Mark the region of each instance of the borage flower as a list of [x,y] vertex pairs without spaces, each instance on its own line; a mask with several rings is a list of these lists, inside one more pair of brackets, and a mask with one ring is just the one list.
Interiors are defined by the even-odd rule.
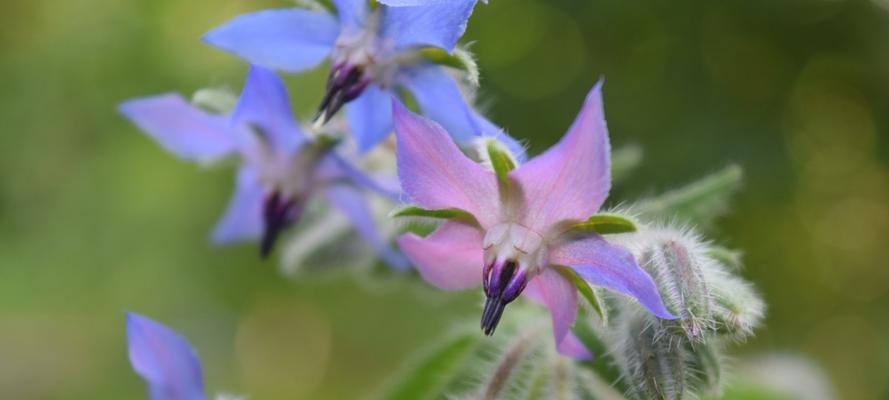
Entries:
[[194,350],[187,340],[171,329],[149,318],[133,313],[127,313],[126,320],[129,359],[133,368],[147,383],[150,400],[202,400],[206,399],[201,364]]
[[347,119],[361,151],[367,151],[392,132],[391,97],[404,89],[412,95],[422,113],[445,127],[458,143],[464,143],[480,135],[498,136],[512,144],[515,151],[520,151],[520,147],[466,104],[457,83],[441,66],[430,61],[423,53],[430,48],[452,53],[477,0],[452,0],[422,7],[390,7],[383,5],[370,6],[368,0],[334,0],[339,18],[327,12],[302,9],[274,9],[242,15],[207,33],[203,38],[207,43],[238,55],[252,63],[289,72],[298,72],[313,68],[329,57],[331,65],[326,92],[318,110],[316,121],[323,124],[345,104]]
[[523,293],[550,308],[557,349],[564,354],[584,359],[592,355],[569,331],[576,318],[577,304],[576,286],[560,271],[567,267],[588,283],[605,287],[634,298],[660,318],[674,318],[665,308],[653,281],[627,250],[609,243],[597,234],[589,232],[578,234],[572,227],[588,219],[600,208],[610,189],[610,148],[603,113],[600,84],[590,92],[576,120],[560,142],[543,154],[510,171],[500,169],[496,174],[467,158],[436,123],[413,114],[398,104],[395,109],[398,170],[403,189],[418,206],[430,210],[449,210],[437,215],[457,215],[425,238],[410,233],[399,237],[398,244],[426,280],[439,288],[453,290],[470,288],[482,283],[486,298],[481,324],[486,335],[493,333],[506,306]]
[[383,257],[394,266],[404,266],[405,260],[385,243],[377,231],[364,197],[364,189],[370,189],[395,198],[399,195],[382,187],[369,177],[363,174],[336,153],[331,140],[311,140],[303,134],[292,114],[290,102],[283,82],[272,71],[252,65],[240,98],[233,112],[227,116],[209,114],[191,105],[176,93],[126,101],[120,107],[120,111],[168,150],[186,160],[208,162],[232,155],[240,156],[241,164],[237,176],[235,192],[224,215],[212,233],[212,240],[218,244],[261,238],[261,256],[268,256],[276,239],[283,230],[295,223],[312,195],[320,191],[335,208],[349,217],[359,234]]

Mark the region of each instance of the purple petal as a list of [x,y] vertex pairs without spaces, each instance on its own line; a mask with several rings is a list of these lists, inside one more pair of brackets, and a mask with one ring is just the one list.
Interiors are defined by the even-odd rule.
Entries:
[[206,43],[235,54],[254,64],[289,72],[298,72],[315,67],[330,54],[340,31],[338,22],[334,16],[325,12],[318,12],[300,9],[276,9],[241,15],[207,33],[203,38]]
[[195,352],[186,339],[167,327],[148,318],[132,313],[127,313],[126,320],[130,362],[134,370],[148,383],[151,400],[205,400],[203,380],[200,362]]
[[287,154],[291,154],[305,141],[305,137],[293,116],[291,105],[284,82],[272,71],[258,66],[252,65],[249,70],[247,79],[237,105],[232,115],[232,122],[237,125],[241,124],[255,126],[261,130],[276,148],[283,150]]
[[325,195],[332,205],[346,215],[351,221],[356,230],[373,249],[391,266],[400,269],[408,268],[407,260],[385,242],[378,231],[362,192],[354,187],[343,185],[334,185],[325,189]]
[[359,97],[346,104],[347,119],[361,153],[369,151],[392,132],[392,96],[391,92],[383,90],[375,84],[370,84]]
[[496,222],[499,217],[499,196],[494,174],[468,158],[461,152],[443,129],[434,122],[411,113],[396,101],[393,106],[397,144],[397,163],[399,176],[404,192],[420,207],[432,209],[458,208],[473,214],[482,225],[487,227]]
[[525,150],[518,142],[473,109],[467,104],[454,78],[448,75],[442,67],[435,65],[429,65],[405,70],[401,81],[411,92],[424,116],[426,116],[442,125],[445,129],[457,143],[464,143],[478,137],[493,137],[504,143],[522,163],[525,158]]
[[263,220],[263,203],[265,196],[265,189],[252,169],[244,167],[238,171],[235,191],[223,216],[214,229],[212,235],[213,242],[220,245],[234,242],[258,239],[262,234],[264,225]]
[[575,270],[583,279],[594,285],[601,286],[632,297],[636,299],[658,317],[669,319],[675,318],[665,307],[655,284],[652,279],[636,262],[633,256],[623,248],[609,243],[599,236],[588,236],[583,238],[557,243],[551,250],[549,254],[551,264],[568,266]]
[[119,111],[145,132],[156,140],[166,149],[181,158],[192,161],[213,161],[229,154],[235,150],[235,136],[230,129],[227,117],[209,114],[191,105],[178,94],[166,94],[151,97],[129,100],[119,105]]
[[383,36],[393,39],[397,49],[424,46],[435,46],[451,52],[466,29],[468,19],[477,0],[452,0],[424,6],[406,7],[384,7]]
[[363,27],[369,12],[367,0],[333,0],[341,25],[345,29],[359,29]]
[[556,271],[550,268],[544,268],[540,274],[529,282],[525,290],[524,294],[533,300],[547,306],[550,310],[556,347],[561,354],[580,359],[592,359],[592,353],[570,331],[576,319],[577,311],[577,292],[573,284]]
[[565,220],[580,221],[587,218],[599,209],[606,197],[610,188],[610,147],[603,113],[600,81],[589,94],[583,107],[574,123],[560,142],[546,152],[509,173],[519,184],[523,193],[524,224],[531,229],[540,232],[545,232],[555,224]]
[[457,221],[448,221],[441,225],[435,232],[424,238],[411,233],[400,236],[397,240],[399,246],[415,266],[425,280],[436,287],[446,290],[460,290],[475,287],[481,284],[482,280],[483,261],[482,234],[478,228]]

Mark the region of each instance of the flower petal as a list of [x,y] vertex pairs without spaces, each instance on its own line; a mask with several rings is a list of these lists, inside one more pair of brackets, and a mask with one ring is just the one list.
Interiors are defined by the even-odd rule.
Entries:
[[126,317],[129,358],[133,369],[149,384],[150,399],[155,400],[179,399],[184,400],[205,400],[203,378],[200,362],[195,352],[186,339],[167,327],[146,317],[128,312]]
[[333,0],[341,25],[345,29],[359,29],[363,27],[368,14],[369,13],[367,0]]
[[576,320],[577,310],[577,293],[573,284],[553,269],[545,268],[540,274],[529,282],[523,294],[534,300],[547,306],[550,310],[556,347],[561,354],[575,358],[582,359],[592,358],[592,354],[570,330]]
[[391,266],[400,269],[406,269],[408,265],[407,259],[387,244],[378,231],[363,193],[355,187],[344,185],[334,185],[325,188],[325,195],[332,205],[347,216],[360,236]]
[[345,179],[357,187],[374,192],[396,202],[400,200],[402,193],[397,179],[387,179],[388,177],[374,177],[370,176],[349,161],[341,155],[331,151],[327,155],[319,164],[316,168],[314,180],[322,183]]
[[230,129],[227,117],[209,114],[191,105],[178,94],[165,94],[156,96],[129,100],[119,105],[119,111],[141,129],[157,141],[167,150],[186,160],[206,162],[215,160],[227,155],[235,150],[235,138]]
[[441,225],[435,232],[424,238],[411,233],[406,234],[397,238],[397,243],[427,282],[441,289],[448,290],[459,290],[476,287],[482,283],[483,258],[482,233],[478,228],[461,222],[449,221]]
[[636,262],[633,256],[623,248],[609,243],[600,236],[596,235],[591,235],[578,239],[565,241],[555,244],[551,249],[549,255],[551,264],[569,266],[585,280],[592,284],[604,287],[632,297],[636,299],[658,317],[668,319],[676,318],[665,307],[655,284],[652,279]]
[[209,44],[242,57],[251,63],[289,72],[298,72],[315,67],[330,54],[340,31],[338,22],[334,16],[325,12],[318,12],[300,9],[275,9],[240,15],[204,35],[203,40]]
[[287,154],[292,154],[306,139],[293,115],[291,105],[284,82],[272,71],[256,65],[251,65],[245,85],[232,116],[233,123],[237,125],[250,125],[260,128],[262,132],[273,144],[277,148],[282,150]]
[[348,122],[359,148],[360,152],[364,153],[370,150],[391,133],[393,129],[392,122],[392,93],[384,90],[375,84],[370,84],[359,97],[346,104],[346,110]]
[[212,233],[212,242],[220,245],[234,242],[257,239],[262,235],[264,224],[262,215],[263,203],[265,196],[265,189],[252,169],[244,167],[238,171],[235,191],[222,218],[217,224]]
[[421,6],[401,7],[384,7],[383,36],[393,39],[397,49],[405,49],[410,47],[433,46],[444,49],[449,52],[453,50],[466,28],[468,19],[477,0],[453,0]]
[[434,122],[416,115],[406,109],[399,103],[395,102],[393,106],[397,144],[397,163],[399,176],[404,192],[420,207],[428,209],[458,208],[473,214],[482,226],[486,227],[496,223],[499,216],[499,198],[496,180],[494,174],[468,158],[461,152],[443,129]]
[[583,107],[572,126],[560,142],[546,152],[509,173],[518,183],[522,190],[522,199],[524,224],[531,229],[540,232],[545,232],[555,224],[567,220],[579,222],[587,218],[600,208],[606,197],[610,188],[610,146],[603,111],[600,82],[590,92]]

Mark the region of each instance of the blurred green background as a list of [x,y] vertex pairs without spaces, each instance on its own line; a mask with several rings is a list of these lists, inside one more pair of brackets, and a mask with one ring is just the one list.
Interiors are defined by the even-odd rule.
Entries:
[[[206,170],[173,159],[115,112],[116,103],[131,97],[217,85],[239,89],[246,67],[238,60],[199,42],[201,33],[237,14],[286,2],[233,0],[218,1],[6,0],[0,15],[0,122],[4,143],[0,150],[0,399],[143,399],[144,385],[131,371],[125,355],[124,310],[138,311],[178,329],[200,349],[210,390],[248,394],[252,398],[325,399],[352,398],[375,389],[411,353],[459,317],[477,318],[480,292],[438,293],[419,283],[392,282],[372,286],[343,274],[291,282],[279,275],[274,262],[259,262],[253,245],[211,248],[207,234],[226,204],[232,181],[229,169]],[[889,398],[889,206],[889,0],[678,0],[494,0],[477,8],[464,41],[473,41],[482,71],[481,102],[489,104],[490,116],[538,152],[556,141],[573,118],[587,90],[604,75],[606,111],[614,144],[638,144],[646,151],[643,167],[613,191],[613,201],[628,201],[668,189],[735,161],[746,169],[746,185],[712,239],[746,252],[744,276],[756,283],[770,306],[766,323],[756,338],[736,351],[741,355],[777,351],[803,354],[823,367],[843,399]],[[324,69],[289,79],[300,118],[306,120],[323,92]]]

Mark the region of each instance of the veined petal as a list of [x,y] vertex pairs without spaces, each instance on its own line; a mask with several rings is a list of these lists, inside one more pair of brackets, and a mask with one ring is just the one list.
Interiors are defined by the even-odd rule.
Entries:
[[370,150],[391,133],[393,129],[392,116],[392,93],[384,90],[375,84],[370,84],[360,96],[345,105],[348,122],[359,148],[360,152],[364,153]]
[[658,317],[668,319],[676,318],[665,307],[655,284],[652,279],[636,262],[633,256],[623,248],[609,243],[600,236],[596,235],[586,235],[581,238],[559,242],[549,250],[550,264],[570,266],[582,278],[592,284],[604,287],[632,297],[636,299]]
[[473,121],[474,116],[464,99],[454,79],[446,73],[442,67],[432,64],[405,70],[402,82],[412,94],[424,116],[438,122],[451,136],[457,143],[464,143],[480,135],[479,128]]
[[264,225],[263,220],[263,203],[265,195],[265,189],[252,169],[242,167],[237,174],[235,191],[228,205],[224,215],[213,230],[212,237],[213,243],[221,245],[239,241],[252,240],[259,238],[262,234]]
[[408,268],[408,262],[403,256],[387,244],[378,231],[363,193],[355,187],[341,184],[330,186],[325,189],[325,195],[332,205],[346,215],[351,221],[358,234],[391,266],[400,269]]
[[241,15],[207,33],[203,38],[206,43],[235,54],[254,64],[289,72],[298,72],[315,67],[329,55],[340,32],[339,25],[335,17],[328,13],[297,9],[275,9]]
[[164,94],[157,96],[135,99],[124,102],[119,107],[120,112],[169,151],[186,160],[207,162],[215,160],[227,155],[235,150],[235,136],[230,129],[227,117],[209,114],[193,106],[178,94]]
[[128,313],[126,317],[129,359],[134,370],[148,383],[151,400],[201,400],[205,399],[202,371],[199,359],[187,340],[166,326],[138,314]]
[[364,26],[365,20],[369,12],[367,0],[333,0],[337,11],[341,26],[345,29],[359,29]]
[[524,225],[538,232],[547,232],[553,225],[566,220],[580,222],[598,210],[606,198],[610,188],[610,148],[603,110],[600,81],[590,92],[583,107],[570,129],[560,142],[541,155],[532,159],[510,173],[522,189]]
[[260,133],[273,143],[273,146],[283,151],[287,154],[291,154],[305,141],[305,137],[293,116],[291,105],[284,82],[272,71],[256,65],[252,65],[249,70],[247,79],[237,105],[232,115],[232,120],[235,125],[249,125],[261,129]]
[[456,221],[448,221],[441,225],[435,232],[424,238],[411,233],[406,234],[397,238],[398,245],[415,266],[425,280],[436,287],[447,290],[460,290],[475,287],[481,284],[482,278],[483,263],[482,232],[476,227]]
[[404,191],[417,205],[427,209],[439,209],[458,208],[473,214],[482,226],[486,227],[496,223],[499,216],[499,198],[496,180],[494,174],[468,158],[461,152],[443,129],[434,122],[411,113],[396,101],[393,106],[397,144],[397,162],[399,177]]
[[545,267],[540,274],[529,282],[524,292],[526,296],[539,303],[546,305],[550,310],[556,347],[561,354],[575,358],[582,359],[592,358],[592,354],[571,331],[577,316],[577,294],[574,285],[556,271]]
[[384,17],[382,29],[382,36],[393,39],[397,49],[403,49],[420,46],[435,46],[451,52],[459,39],[465,31],[468,19],[477,0],[452,0],[443,2],[421,6],[399,7],[385,7],[384,12]]
[[457,143],[465,143],[477,137],[493,137],[505,144],[521,163],[525,160],[525,149],[514,139],[467,104],[454,78],[448,75],[443,67],[436,65],[427,65],[405,70],[402,79],[402,83],[412,94],[423,114],[442,125]]

